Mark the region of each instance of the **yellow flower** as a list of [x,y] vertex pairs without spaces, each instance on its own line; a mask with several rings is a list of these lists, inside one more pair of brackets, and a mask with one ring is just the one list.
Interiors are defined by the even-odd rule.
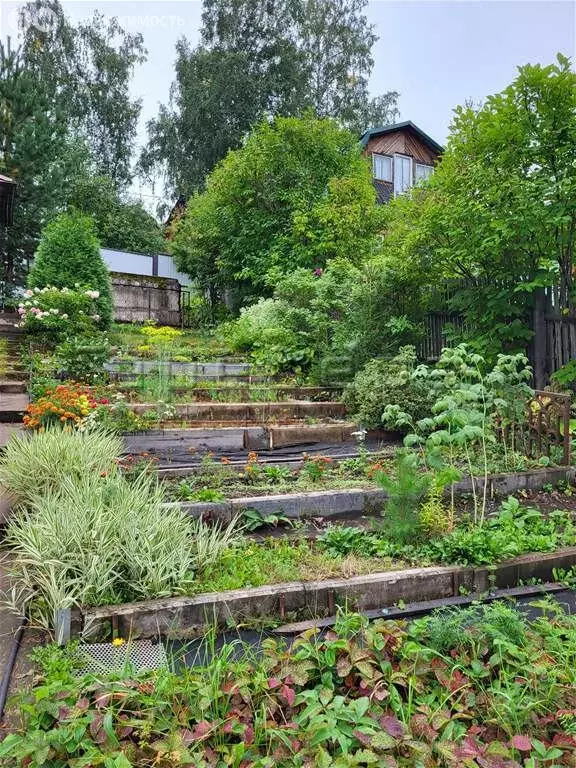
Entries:
[[112,645],[116,647],[120,647],[126,643],[125,639],[120,637],[119,637],[112,639]]

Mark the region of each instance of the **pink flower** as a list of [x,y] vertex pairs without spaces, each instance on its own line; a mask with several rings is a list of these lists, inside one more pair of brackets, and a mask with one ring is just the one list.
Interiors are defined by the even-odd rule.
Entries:
[[17,312],[18,310],[18,314],[22,316],[23,315],[25,315],[26,311],[24,307],[23,306],[19,306]]

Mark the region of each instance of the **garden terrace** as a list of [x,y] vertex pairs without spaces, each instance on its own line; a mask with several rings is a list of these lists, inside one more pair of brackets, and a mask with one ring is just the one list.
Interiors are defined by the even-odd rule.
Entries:
[[[309,401],[326,401],[337,400],[343,389],[336,387],[298,386],[297,385],[256,383],[246,384],[232,382],[225,384],[220,382],[198,381],[191,380],[186,383],[181,382],[182,377],[174,377],[168,384],[169,395],[176,402],[199,401],[237,402],[257,401],[269,401],[273,402],[286,400]],[[142,382],[126,383],[114,386],[114,391],[124,393],[131,402],[147,402],[154,387],[154,382],[145,377]]]
[[[258,452],[258,459],[262,464],[301,465],[303,449],[312,455],[326,456],[334,460],[358,457],[360,451],[355,434],[357,427],[351,423],[337,423],[235,427],[222,427],[152,430],[136,434],[124,435],[124,453],[137,457],[145,454],[156,460],[159,472],[173,473],[180,469],[183,473],[201,471],[203,462],[213,458],[226,464],[227,469],[243,472],[250,452]],[[364,443],[364,449],[370,454],[378,452],[383,448],[397,448],[399,444],[398,436],[391,433],[376,433]]]
[[[332,471],[323,468],[323,456],[317,461],[312,456],[304,461],[315,468],[307,472],[294,470],[290,473],[275,465],[266,478],[266,467],[251,469],[250,465],[242,477],[236,480],[223,472],[206,473],[178,481],[164,481],[166,496],[173,502],[180,501],[182,509],[192,516],[228,521],[246,514],[256,513],[264,526],[266,520],[288,523],[298,520],[312,520],[317,528],[333,520],[363,518],[368,526],[372,524],[367,518],[381,517],[389,494],[363,473],[336,468]],[[553,487],[570,488],[575,474],[572,468],[548,468],[529,472],[494,475],[488,477],[489,512],[494,513],[502,499],[511,494],[529,494]],[[463,479],[454,485],[454,493],[460,497],[470,495],[473,481],[479,493],[485,478]],[[574,510],[571,496],[560,496],[556,503]],[[468,514],[469,510],[465,500],[456,501],[456,513]],[[536,505],[553,503],[544,495],[535,497],[531,503]],[[380,454],[379,462],[384,465],[387,461]]]
[[[531,581],[554,582],[554,573],[571,571],[576,561],[576,546],[551,553],[527,554],[491,566],[459,567],[452,566],[438,567],[397,568],[397,563],[389,562],[388,571],[370,572],[370,567],[384,564],[358,557],[353,565],[345,564],[351,571],[342,578],[314,579],[310,576],[301,580],[218,592],[207,592],[194,597],[180,597],[75,611],[71,630],[76,637],[84,630],[91,639],[109,638],[115,633],[128,638],[154,638],[160,635],[187,637],[212,625],[240,624],[259,619],[274,619],[284,621],[289,617],[311,618],[333,615],[339,605],[356,611],[382,610],[396,605],[456,597],[465,592],[479,596],[493,588],[503,589]],[[319,567],[316,550],[309,544],[308,555],[312,561],[300,570],[300,575]],[[281,550],[277,542],[270,542],[270,550],[278,556]],[[300,547],[299,555],[305,556],[305,549]],[[362,575],[351,574],[364,570]]]

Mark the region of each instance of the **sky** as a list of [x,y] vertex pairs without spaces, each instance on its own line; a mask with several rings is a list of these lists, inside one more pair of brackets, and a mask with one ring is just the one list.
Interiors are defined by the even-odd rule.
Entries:
[[[411,120],[441,144],[446,140],[454,107],[467,101],[480,102],[488,95],[503,89],[515,76],[517,66],[528,63],[552,63],[557,52],[576,58],[576,0],[370,0],[367,14],[379,37],[373,49],[374,65],[370,86],[373,96],[389,90],[399,91],[400,120]],[[193,43],[198,39],[201,9],[201,0],[102,0],[95,2],[80,0],[63,0],[64,9],[74,19],[87,18],[97,9],[105,15],[117,16],[128,31],[142,33],[149,60],[136,71],[132,87],[134,95],[142,99],[143,106],[137,144],[142,145],[146,136],[145,123],[157,113],[158,104],[167,102],[174,72],[175,42],[184,35]],[[13,0],[0,0],[0,37],[16,36],[15,18],[20,3]]]

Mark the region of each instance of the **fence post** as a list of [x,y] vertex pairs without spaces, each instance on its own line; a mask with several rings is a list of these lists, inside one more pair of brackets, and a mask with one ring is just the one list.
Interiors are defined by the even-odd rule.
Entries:
[[547,344],[546,311],[546,296],[544,288],[536,288],[534,295],[533,320],[533,329],[534,335],[533,344],[534,358],[533,362],[534,378],[534,387],[537,389],[543,389],[546,384],[548,355]]

